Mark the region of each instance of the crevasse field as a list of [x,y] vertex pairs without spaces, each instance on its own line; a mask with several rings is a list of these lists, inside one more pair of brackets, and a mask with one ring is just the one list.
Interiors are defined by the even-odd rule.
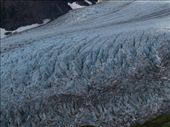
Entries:
[[170,2],[168,1],[113,1],[108,1],[80,9],[73,10],[58,19],[43,26],[2,39],[0,51],[1,59],[1,123],[3,127],[78,127],[86,125],[92,125],[98,127],[128,127],[137,123],[141,123],[161,115],[170,114]]

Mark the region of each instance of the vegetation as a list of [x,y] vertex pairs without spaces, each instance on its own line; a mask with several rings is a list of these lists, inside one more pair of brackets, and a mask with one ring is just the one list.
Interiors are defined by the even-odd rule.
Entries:
[[167,115],[163,115],[156,118],[150,121],[148,121],[142,125],[137,125],[132,127],[170,127],[170,114]]
[[[167,115],[163,115],[156,118],[150,121],[148,121],[142,125],[136,125],[131,127],[170,127],[170,114]],[[79,126],[82,127],[95,127],[91,125],[86,125],[84,126]]]

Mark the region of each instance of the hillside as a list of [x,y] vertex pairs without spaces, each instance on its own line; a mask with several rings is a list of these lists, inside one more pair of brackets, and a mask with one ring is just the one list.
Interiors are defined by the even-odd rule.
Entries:
[[[1,0],[0,3],[1,4],[0,9],[1,10],[0,13],[1,19],[0,28],[3,28],[8,31],[12,31],[15,30],[20,27],[37,23],[42,24],[44,19],[48,19],[53,20],[75,8],[77,6],[88,6],[97,2],[97,0]],[[73,3],[73,6],[69,6],[72,5]]]

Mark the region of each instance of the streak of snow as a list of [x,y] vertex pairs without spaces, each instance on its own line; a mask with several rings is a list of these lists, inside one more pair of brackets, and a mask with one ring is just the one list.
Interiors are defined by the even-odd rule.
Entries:
[[88,3],[88,4],[92,5],[92,3],[90,1],[86,0],[84,1]]
[[86,6],[82,6],[78,4],[75,2],[71,3],[68,3],[69,6],[73,9],[84,8]]
[[2,28],[0,28],[0,38],[4,38],[8,35],[5,35],[5,33],[10,32],[12,31],[8,31]]
[[43,20],[43,23],[41,24],[36,23],[36,24],[29,25],[20,27],[13,32],[20,32],[30,29],[43,25],[49,22],[50,20],[51,19],[47,19]]
[[10,35],[12,35],[16,33],[22,32],[26,30],[32,29],[46,24],[51,20],[49,19],[44,19],[42,24],[38,24],[38,23],[25,26],[20,27],[13,31],[8,31],[2,28],[0,28],[1,34],[1,38],[4,38],[8,36],[9,35],[5,35],[5,33],[10,32],[11,32]]

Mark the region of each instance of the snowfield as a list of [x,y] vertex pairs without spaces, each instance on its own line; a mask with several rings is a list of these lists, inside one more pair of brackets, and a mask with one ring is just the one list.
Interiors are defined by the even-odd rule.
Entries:
[[119,2],[107,1],[93,6],[71,11],[69,13],[46,25],[2,39],[1,46],[1,116],[1,124],[5,127],[60,127],[78,127],[84,125],[93,125],[97,127],[127,127],[136,123],[142,123],[149,119],[162,114],[170,113],[170,2],[166,1],[147,2],[135,1]]

